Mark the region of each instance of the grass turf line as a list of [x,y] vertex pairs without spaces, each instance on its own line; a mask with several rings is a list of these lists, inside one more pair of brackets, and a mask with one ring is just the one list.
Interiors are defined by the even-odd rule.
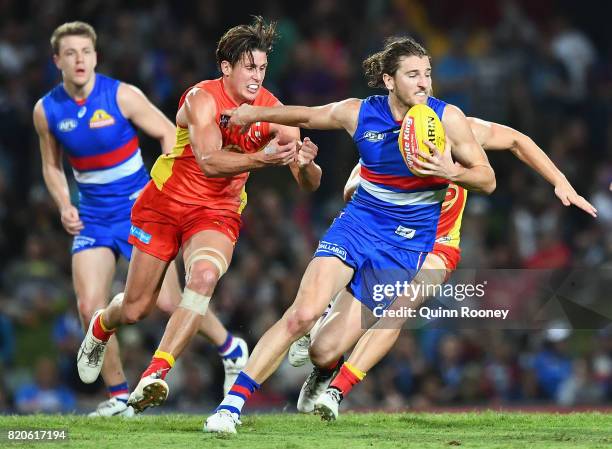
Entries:
[[[167,448],[267,448],[299,449],[304,448],[445,448],[459,446],[463,448],[612,448],[612,414],[597,413],[546,414],[540,413],[483,412],[479,413],[408,413],[396,414],[374,413],[344,413],[335,423],[323,423],[318,417],[292,414],[246,415],[235,436],[202,433],[203,415],[170,415],[141,416],[134,419],[101,418],[89,419],[83,416],[62,415],[0,416],[0,445],[4,448],[79,448],[114,449],[128,447],[132,449]],[[69,429],[69,442],[7,442],[5,430],[18,428],[41,429]]]

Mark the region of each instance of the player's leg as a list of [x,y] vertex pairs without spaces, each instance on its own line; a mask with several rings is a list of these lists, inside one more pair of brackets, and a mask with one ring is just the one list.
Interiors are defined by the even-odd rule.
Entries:
[[[381,319],[364,334],[353,350],[348,360],[350,364],[363,372],[367,372],[379,362],[390,350],[399,336],[402,327],[407,318],[385,318]],[[429,253],[426,258],[423,266],[413,281],[413,285],[419,283],[432,286],[442,284],[447,276],[447,270],[444,262],[437,254]],[[400,298],[391,308],[408,307],[417,309],[427,298],[421,295],[413,298],[407,297]]]
[[96,380],[105,357],[108,342],[120,325],[137,323],[148,314],[154,306],[161,287],[162,280],[169,262],[160,259],[144,252],[134,246],[128,272],[125,292],[116,296],[107,308],[94,314],[91,321],[85,338],[81,345],[77,359],[77,364],[81,380],[86,383],[91,383]]
[[[402,325],[408,318],[402,317],[397,318],[385,316],[379,320],[360,338],[347,361],[340,368],[325,393],[315,401],[314,408],[326,411],[321,415],[327,419],[336,419],[338,414],[338,407],[343,398],[365,377],[366,373],[380,361],[391,349],[399,337]],[[442,284],[448,275],[446,264],[442,258],[435,254],[429,252],[420,270],[412,281],[413,285],[419,284],[432,286]],[[404,308],[418,309],[427,297],[421,293],[413,296],[403,296],[398,298],[389,309],[400,310]],[[411,289],[411,291],[424,292],[424,289]]]
[[[106,306],[111,285],[115,270],[116,259],[111,249],[106,247],[95,247],[74,253],[72,257],[72,264],[73,282],[77,300],[79,315],[83,328],[87,329],[95,311],[102,309]],[[127,408],[128,387],[121,363],[118,344],[116,338],[112,338],[109,342],[106,357],[101,371],[110,399],[100,403],[97,409],[91,416],[109,416],[122,414],[127,415],[132,411]]]
[[[225,373],[225,377],[223,387],[224,396],[235,380],[239,372],[245,365],[248,358],[248,347],[245,341],[241,338],[233,336],[224,326],[210,307],[207,312],[200,320],[198,329],[198,333],[204,337],[216,347],[223,364]],[[167,270],[157,303],[159,308],[170,315],[177,309],[182,297],[182,290],[179,279],[179,275],[176,263],[173,261]]]
[[168,393],[168,387],[164,379],[176,360],[198,330],[202,317],[206,314],[211,297],[219,279],[226,272],[232,257],[234,242],[224,233],[214,230],[206,230],[195,233],[184,245],[184,257],[187,276],[187,282],[180,302],[167,323],[161,342],[148,367],[144,372],[139,383],[130,397],[129,403],[139,412],[151,406],[157,406],[164,402]]
[[[298,411],[305,413],[310,413],[314,411],[314,405],[319,396],[324,393],[333,377],[343,363],[343,354],[355,344],[374,320],[370,311],[353,297],[345,288],[337,296],[328,314],[316,331],[311,332],[310,357],[314,367],[301,389],[297,404]],[[363,319],[368,319],[371,323],[364,323]]]
[[[182,297],[182,288],[179,279],[179,273],[175,261],[172,261],[168,267],[162,285],[157,301],[157,305],[161,311],[170,315],[177,309]],[[198,332],[212,344],[216,346],[223,345],[227,337],[228,332],[212,311],[210,307],[206,314],[201,320],[198,330]]]
[[239,375],[229,394],[225,398],[217,409],[216,413],[206,420],[205,430],[216,432],[235,432],[235,425],[238,421],[239,415],[246,400],[278,367],[291,343],[309,331],[325,309],[331,298],[347,285],[352,278],[354,270],[336,257],[315,257],[308,266],[302,280],[294,302],[279,320],[261,338],[254,349],[245,368]]
[[[200,328],[200,323],[208,308],[208,304],[219,279],[226,272],[232,257],[234,246],[233,242],[223,233],[212,230],[205,230],[197,233],[189,239],[184,248],[184,257],[187,276],[186,287],[178,306],[170,318],[158,350],[172,354],[175,358],[180,355],[193,336]],[[226,333],[223,329],[220,334]]]
[[291,366],[298,367],[302,366],[310,361],[309,351],[311,342],[311,335],[314,335],[322,325],[329,313],[335,301],[342,293],[341,291],[328,305],[324,312],[312,328],[310,332],[301,337],[291,344],[287,355],[288,361]]

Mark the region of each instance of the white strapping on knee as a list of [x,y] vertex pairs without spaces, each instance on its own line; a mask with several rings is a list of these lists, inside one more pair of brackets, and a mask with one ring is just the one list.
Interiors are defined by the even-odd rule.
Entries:
[[201,260],[207,260],[213,264],[218,269],[219,273],[219,279],[226,272],[228,268],[228,264],[227,260],[222,252],[215,248],[211,247],[204,247],[198,249],[191,255],[186,263],[186,274],[189,278],[192,266],[196,261]]
[[209,296],[202,295],[188,288],[185,288],[182,297],[181,301],[178,306],[194,312],[201,315],[205,315],[206,314],[211,297]]

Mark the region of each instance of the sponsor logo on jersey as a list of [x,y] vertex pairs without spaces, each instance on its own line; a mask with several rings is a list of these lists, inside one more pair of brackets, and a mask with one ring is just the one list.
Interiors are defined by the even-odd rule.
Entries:
[[95,238],[88,237],[86,236],[76,235],[73,241],[72,250],[73,252],[80,249],[93,246],[96,242]]
[[411,239],[415,237],[416,231],[415,229],[405,227],[401,225],[399,225],[395,231],[395,235],[396,234],[407,239]]
[[136,238],[140,241],[145,244],[149,244],[151,240],[152,236],[141,229],[133,225],[132,225],[130,229],[130,235],[134,236]]
[[254,122],[249,129],[249,136],[250,136],[254,139],[260,139],[261,137],[261,122]]
[[62,132],[69,132],[73,130],[78,126],[78,122],[74,119],[70,118],[71,119],[65,119],[61,121],[57,124],[57,129]]
[[363,136],[365,140],[369,141],[370,142],[376,142],[384,140],[385,136],[385,133],[379,133],[375,131],[366,131]]
[[316,252],[326,252],[331,253],[343,260],[346,260],[347,250],[342,247],[334,243],[324,241],[320,241]]
[[87,111],[87,107],[85,106],[84,106],[80,108],[77,114],[78,119],[83,118]]
[[115,118],[102,109],[97,109],[93,114],[89,121],[89,127],[95,129],[110,126],[115,123]]

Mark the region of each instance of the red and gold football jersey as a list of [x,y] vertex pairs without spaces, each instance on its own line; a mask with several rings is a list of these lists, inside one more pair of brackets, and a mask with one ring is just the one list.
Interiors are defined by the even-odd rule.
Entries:
[[[246,192],[244,186],[250,173],[243,173],[229,177],[217,178],[207,177],[198,166],[191,147],[188,129],[177,125],[176,142],[171,154],[160,156],[153,167],[151,176],[157,188],[164,193],[183,203],[201,205],[219,210],[224,210],[241,213],[246,205]],[[219,125],[222,136],[222,151],[231,151],[245,153],[253,153],[262,149],[273,137],[270,132],[270,124],[265,122],[253,123],[247,133],[241,134],[239,128],[225,126],[221,121],[221,110],[239,107],[225,92],[222,79],[203,81],[190,88],[184,93],[179,102],[179,109],[184,103],[186,94],[193,88],[203,89],[212,95],[216,103],[216,112],[215,121]],[[256,106],[273,106],[279,104],[278,99],[262,86],[252,104]]]

